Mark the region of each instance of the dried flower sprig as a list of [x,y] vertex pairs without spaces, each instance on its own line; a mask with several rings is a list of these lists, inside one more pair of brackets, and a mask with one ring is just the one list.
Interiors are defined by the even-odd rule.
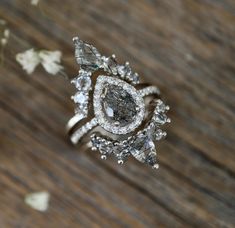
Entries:
[[31,0],[31,4],[35,6],[37,6],[39,2],[39,0]]
[[10,34],[10,30],[9,29],[5,29],[3,32],[3,37],[1,39],[1,45],[4,46],[7,44]]
[[50,74],[54,75],[60,72],[63,73],[63,71],[64,67],[60,64],[62,55],[61,51],[55,50],[57,51],[53,51],[43,50],[36,51],[34,49],[30,49],[16,55],[16,60],[28,74],[29,74],[33,73],[36,67],[41,63],[46,72]]
[[1,64],[3,63],[4,59],[4,48],[7,44],[10,36],[10,31],[7,27],[7,22],[5,20],[1,19],[0,20],[0,45],[1,53],[0,60]]

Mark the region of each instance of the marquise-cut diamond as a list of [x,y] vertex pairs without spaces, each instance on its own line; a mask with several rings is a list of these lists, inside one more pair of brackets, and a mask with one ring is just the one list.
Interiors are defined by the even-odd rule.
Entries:
[[76,38],[75,40],[74,38],[75,50],[75,56],[78,64],[83,68],[91,70],[95,70],[98,69],[101,62],[101,55],[95,47],[89,44],[84,42],[78,38]]
[[145,162],[149,154],[155,151],[155,146],[150,136],[146,135],[138,135],[134,141],[131,146],[131,153],[135,158],[141,162]]

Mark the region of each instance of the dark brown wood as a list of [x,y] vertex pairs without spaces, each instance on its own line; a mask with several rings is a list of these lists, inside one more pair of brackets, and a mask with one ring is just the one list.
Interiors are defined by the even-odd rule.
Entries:
[[[0,0],[0,17],[7,21],[12,34],[5,50],[5,61],[0,70],[0,227],[174,227],[235,227],[235,157],[234,153],[235,143],[235,5],[233,0],[214,1],[210,0],[165,0],[153,1],[115,0],[105,1],[97,0],[77,1],[41,0],[38,7],[33,7],[28,0]],[[165,99],[171,107],[170,116],[173,122],[168,128],[168,138],[160,144],[158,156],[160,168],[157,172],[139,163],[133,159],[121,168],[111,158],[106,161],[99,160],[99,154],[73,147],[67,140],[64,127],[73,112],[73,107],[70,97],[74,91],[71,85],[65,79],[48,75],[44,70],[39,68],[31,75],[27,75],[15,61],[15,55],[31,47],[62,51],[67,73],[71,76],[76,75],[78,68],[73,58],[73,46],[71,40],[77,34],[84,40],[89,41],[107,56],[114,52],[120,61],[129,61],[133,67],[147,81],[159,86]],[[28,193],[47,189],[51,194],[50,209],[45,213],[38,212],[25,205],[24,196]]]

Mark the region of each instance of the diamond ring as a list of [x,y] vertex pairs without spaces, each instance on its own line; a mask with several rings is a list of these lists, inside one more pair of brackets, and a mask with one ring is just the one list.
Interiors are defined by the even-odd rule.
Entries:
[[160,98],[160,92],[157,87],[140,83],[139,75],[132,70],[128,62],[124,64],[118,64],[115,55],[108,57],[102,56],[94,46],[83,41],[76,36],[73,40],[75,47],[75,58],[80,67],[78,76],[72,79],[71,82],[76,87],[76,93],[71,97],[75,104],[75,114],[68,122],[66,128],[70,136],[71,143],[75,144],[87,141],[92,150],[96,150],[100,152],[102,159],[106,159],[109,155],[113,155],[118,159],[118,164],[122,164],[131,156],[143,163],[148,164],[154,168],[158,168],[156,153],[156,142],[165,137],[167,133],[160,129],[165,123],[169,123],[170,121],[166,114],[169,108]]

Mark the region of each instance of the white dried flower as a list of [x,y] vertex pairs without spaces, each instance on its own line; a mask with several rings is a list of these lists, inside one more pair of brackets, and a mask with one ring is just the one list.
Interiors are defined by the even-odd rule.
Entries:
[[46,51],[48,50],[35,51],[34,49],[30,49],[22,53],[20,53],[16,55],[16,59],[21,65],[25,71],[29,74],[31,74],[37,66],[37,65],[41,63],[44,69],[50,74],[54,75],[63,70],[65,68],[60,64],[62,55],[63,54],[59,51]]
[[33,49],[30,49],[24,52],[16,54],[16,58],[17,62],[19,62],[25,71],[29,74],[31,74],[39,63],[40,63],[40,59],[37,52]]
[[3,33],[4,37],[8,39],[10,35],[10,30],[9,29],[5,29]]
[[60,64],[61,60],[62,53],[59,51],[49,51],[43,50],[39,52],[39,56],[41,60],[41,63],[46,71],[51,74],[54,75],[63,70],[64,69],[62,65]]
[[31,4],[35,6],[37,6],[39,2],[39,0],[31,0]]
[[6,26],[6,21],[4,19],[0,19],[0,25],[4,26],[5,24]]
[[6,38],[2,38],[1,41],[1,45],[4,46],[7,44],[7,39]]
[[44,212],[48,209],[49,204],[50,194],[48,192],[44,191],[40,192],[31,193],[25,196],[25,203],[34,209],[39,211]]

